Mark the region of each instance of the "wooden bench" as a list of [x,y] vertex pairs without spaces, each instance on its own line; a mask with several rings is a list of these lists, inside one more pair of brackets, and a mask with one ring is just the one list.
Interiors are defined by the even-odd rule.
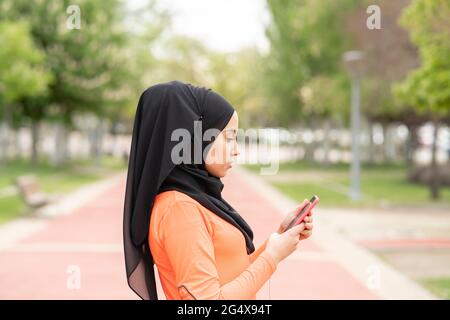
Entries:
[[16,179],[16,185],[23,199],[28,206],[35,208],[41,207],[49,203],[50,200],[47,194],[43,192],[40,186],[36,177],[32,175],[28,175],[26,176],[21,176]]

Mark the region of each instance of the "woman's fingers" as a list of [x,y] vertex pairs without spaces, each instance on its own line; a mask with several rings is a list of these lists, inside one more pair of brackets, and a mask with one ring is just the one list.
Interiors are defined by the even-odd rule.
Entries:
[[308,238],[312,235],[312,231],[310,230],[305,230],[300,233],[300,238],[298,239],[303,240]]
[[309,202],[309,200],[308,199],[304,199],[304,200],[294,211],[296,216]]
[[305,206],[310,202],[306,199],[292,211],[287,214],[281,223],[279,227],[277,232],[280,233],[284,232],[285,231],[287,227],[298,214],[304,206]]
[[313,224],[311,223],[305,223],[305,229],[310,230],[314,229],[313,228]]
[[[282,222],[279,227],[277,232],[281,234],[282,233],[286,230],[287,226],[291,223],[295,216],[297,215],[301,208],[305,206],[309,201],[305,199],[302,204],[301,204],[293,211],[287,214]],[[313,221],[313,211],[311,210],[306,216],[304,219],[304,223],[312,223]],[[307,229],[306,225],[304,228]]]
[[309,223],[306,223],[305,225],[305,229],[301,232],[300,233],[300,240],[303,240],[309,238],[312,234],[313,225]]
[[295,234],[300,234],[304,229],[305,231],[305,223],[303,222],[295,226],[288,230],[288,232]]
[[313,216],[312,218],[313,213],[311,210],[306,217],[304,219],[304,225],[305,223],[304,229],[301,233],[300,231],[300,240],[309,238],[312,234],[313,224]]

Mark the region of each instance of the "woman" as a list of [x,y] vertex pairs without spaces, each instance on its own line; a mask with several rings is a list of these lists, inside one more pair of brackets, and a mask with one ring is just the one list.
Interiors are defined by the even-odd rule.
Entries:
[[[167,299],[255,299],[256,293],[275,271],[278,263],[295,251],[298,241],[310,237],[312,228],[312,213],[299,225],[285,232],[285,228],[294,216],[294,212],[289,213],[276,231],[256,251],[253,242],[253,233],[249,225],[221,196],[223,185],[220,178],[226,175],[233,161],[239,153],[236,140],[238,125],[238,116],[233,107],[221,96],[208,88],[195,86],[178,81],[156,84],[144,91],[139,100],[134,125],[127,180],[124,211],[124,245],[127,277],[129,286],[143,299],[157,299],[153,265],[157,267],[163,289]],[[180,137],[187,137],[188,144],[184,141],[184,148],[180,148]]]

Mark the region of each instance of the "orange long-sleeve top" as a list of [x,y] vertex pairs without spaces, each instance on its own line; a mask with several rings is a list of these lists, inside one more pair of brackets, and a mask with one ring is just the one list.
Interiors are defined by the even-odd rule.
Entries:
[[245,239],[241,231],[203,206],[194,199],[181,192],[172,190],[160,193],[155,198],[150,221],[149,234],[149,244],[164,292],[167,299],[194,299],[203,300],[207,299],[240,300],[246,299],[251,300],[256,299],[256,294],[259,290],[275,271],[277,267],[276,263],[270,254],[264,251],[267,240],[251,254],[247,255]]

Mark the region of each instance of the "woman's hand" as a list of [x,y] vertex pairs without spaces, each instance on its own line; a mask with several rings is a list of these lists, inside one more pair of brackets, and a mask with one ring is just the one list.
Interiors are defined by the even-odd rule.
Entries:
[[271,234],[265,247],[265,251],[269,253],[274,260],[275,260],[276,264],[283,260],[295,251],[300,240],[300,234],[304,231],[305,225],[304,221],[281,234],[275,232]]
[[313,213],[314,212],[310,211],[304,220],[305,224],[305,228],[304,229],[300,234],[300,240],[304,240],[308,238],[312,235],[313,225],[313,216],[312,218]]
[[[277,232],[278,233],[280,234],[284,232],[289,224],[296,215],[296,213],[308,203],[308,199],[305,199],[301,205],[294,210],[288,213],[284,219],[281,223]],[[308,238],[312,235],[313,223],[313,211],[310,211],[304,220],[305,224],[305,229],[301,232],[300,236],[300,240],[303,240]]]

